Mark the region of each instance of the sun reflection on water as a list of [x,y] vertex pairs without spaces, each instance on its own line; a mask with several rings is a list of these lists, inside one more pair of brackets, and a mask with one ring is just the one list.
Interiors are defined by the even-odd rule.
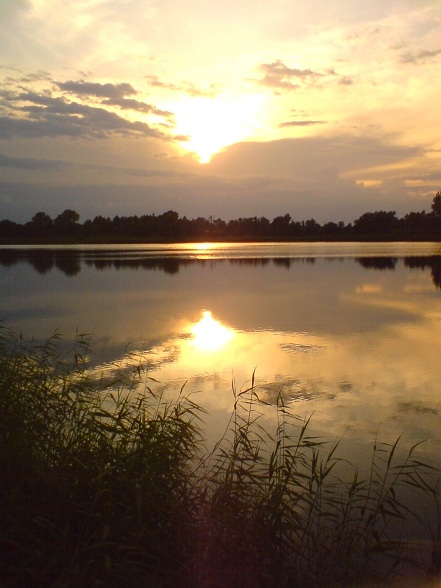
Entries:
[[205,242],[207,243],[197,243],[194,245],[194,249],[197,251],[205,251],[214,247],[212,243]]
[[234,337],[234,331],[213,318],[211,312],[205,309],[202,314],[202,318],[189,329],[192,336],[191,342],[192,346],[196,347],[199,351],[209,352],[218,351],[225,347]]

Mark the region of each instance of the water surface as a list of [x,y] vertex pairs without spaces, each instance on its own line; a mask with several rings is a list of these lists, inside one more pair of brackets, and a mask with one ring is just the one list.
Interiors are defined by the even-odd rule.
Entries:
[[260,244],[207,244],[140,246],[3,247],[0,251],[0,319],[27,337],[43,339],[58,331],[69,344],[78,332],[91,334],[95,369],[105,371],[113,362],[124,363],[128,351],[143,357],[150,375],[172,394],[184,386],[208,410],[211,429],[215,434],[221,431],[232,405],[232,381],[237,390],[249,385],[254,371],[261,396],[273,403],[280,392],[294,411],[305,416],[314,412],[313,422],[317,431],[329,438],[343,436],[346,446],[358,452],[380,431],[380,437],[395,438],[404,431],[407,444],[426,439],[425,452],[439,461],[441,444],[441,245],[421,243]]

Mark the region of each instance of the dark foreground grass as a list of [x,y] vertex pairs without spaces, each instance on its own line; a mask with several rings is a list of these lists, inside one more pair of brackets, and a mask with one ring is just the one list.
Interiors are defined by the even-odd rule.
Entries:
[[326,444],[309,433],[309,421],[301,421],[279,401],[273,432],[261,428],[259,390],[254,386],[234,394],[234,404],[228,432],[209,455],[204,448],[202,409],[183,393],[172,403],[152,391],[142,367],[135,363],[132,370],[116,370],[113,377],[97,379],[87,368],[88,347],[80,341],[69,363],[60,356],[56,337],[43,346],[27,343],[2,329],[0,340],[0,583],[1,587],[216,587],[265,588],[339,586],[400,582],[410,573],[417,572],[421,582],[440,577],[441,555],[439,470],[418,457],[418,447],[411,448],[403,459],[398,444],[374,442],[370,474],[361,480],[355,467],[338,458],[338,444]]

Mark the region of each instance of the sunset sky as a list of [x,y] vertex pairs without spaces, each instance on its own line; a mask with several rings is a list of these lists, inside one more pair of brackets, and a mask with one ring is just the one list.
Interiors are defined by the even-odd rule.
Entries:
[[396,210],[399,217],[412,210],[429,210],[434,195],[441,187],[441,0],[270,0],[75,0],[0,0],[0,217],[24,223],[40,210],[54,217],[68,207],[78,211],[81,222],[95,216],[158,214],[171,209],[192,219],[198,216],[229,218],[290,214],[295,220],[352,221],[366,211]]

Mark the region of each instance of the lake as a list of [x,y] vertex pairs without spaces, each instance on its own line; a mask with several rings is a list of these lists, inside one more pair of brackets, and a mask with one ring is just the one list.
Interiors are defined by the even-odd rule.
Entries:
[[0,319],[27,338],[44,339],[56,332],[61,333],[65,345],[70,348],[78,332],[91,334],[94,370],[101,372],[112,369],[115,363],[124,366],[129,353],[143,359],[155,386],[165,388],[169,394],[176,394],[183,386],[209,413],[206,418],[213,436],[221,433],[233,404],[232,385],[238,390],[250,385],[254,371],[260,397],[272,404],[280,393],[294,412],[305,418],[313,413],[313,429],[328,439],[342,438],[342,445],[354,462],[361,458],[377,434],[384,440],[394,440],[404,431],[403,443],[407,446],[424,439],[424,454],[438,461],[441,455],[441,245],[437,243],[255,243],[251,244],[206,244],[135,246],[8,247],[0,248]]

